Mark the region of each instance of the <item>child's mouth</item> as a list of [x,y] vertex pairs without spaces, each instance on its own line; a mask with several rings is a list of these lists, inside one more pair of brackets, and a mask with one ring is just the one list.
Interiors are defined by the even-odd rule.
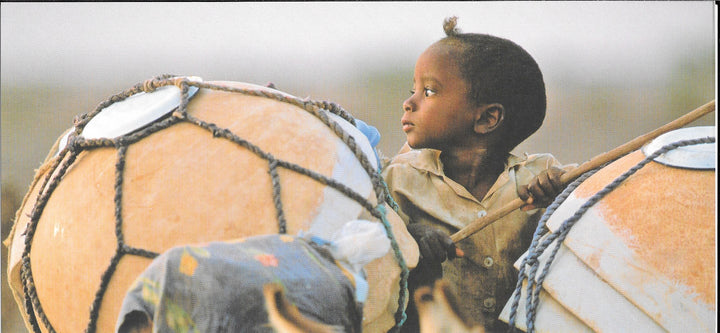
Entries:
[[415,125],[410,122],[402,122],[402,130],[407,133],[409,131],[414,127],[414,126]]

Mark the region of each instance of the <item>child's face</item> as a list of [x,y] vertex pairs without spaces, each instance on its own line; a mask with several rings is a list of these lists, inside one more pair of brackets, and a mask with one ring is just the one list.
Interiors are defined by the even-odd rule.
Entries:
[[403,130],[406,134],[408,143],[413,149],[430,148],[442,150],[452,147],[466,144],[467,140],[473,133],[473,108],[468,98],[469,84],[461,77],[460,68],[455,58],[449,51],[449,46],[438,44],[434,44],[421,54],[415,65],[412,94],[403,104],[404,114],[401,120]]

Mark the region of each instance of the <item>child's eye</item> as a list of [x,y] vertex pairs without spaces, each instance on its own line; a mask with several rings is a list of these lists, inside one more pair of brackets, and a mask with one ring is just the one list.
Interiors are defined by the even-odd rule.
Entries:
[[424,93],[425,97],[429,97],[434,95],[437,93],[432,89],[428,88],[424,88]]
[[415,89],[412,89],[409,91],[411,96],[415,94]]

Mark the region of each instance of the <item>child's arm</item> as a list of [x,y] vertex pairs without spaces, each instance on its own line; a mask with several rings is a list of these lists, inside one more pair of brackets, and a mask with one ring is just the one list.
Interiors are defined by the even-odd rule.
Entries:
[[555,197],[562,192],[565,187],[560,178],[567,171],[557,167],[552,167],[540,173],[527,184],[519,187],[518,192],[519,197],[528,204],[521,209],[525,210],[529,210],[537,208],[543,208],[551,204]]

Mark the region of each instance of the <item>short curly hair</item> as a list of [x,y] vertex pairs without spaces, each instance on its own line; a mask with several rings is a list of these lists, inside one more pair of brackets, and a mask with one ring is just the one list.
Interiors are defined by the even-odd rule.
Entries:
[[502,104],[505,110],[505,123],[503,149],[508,153],[541,127],[546,113],[546,92],[542,73],[538,65],[530,54],[517,44],[507,39],[485,34],[463,33],[457,28],[457,16],[444,19],[443,27],[447,36],[437,43],[451,46],[451,52],[460,63],[461,75],[471,86],[469,99],[475,105],[494,103]]

